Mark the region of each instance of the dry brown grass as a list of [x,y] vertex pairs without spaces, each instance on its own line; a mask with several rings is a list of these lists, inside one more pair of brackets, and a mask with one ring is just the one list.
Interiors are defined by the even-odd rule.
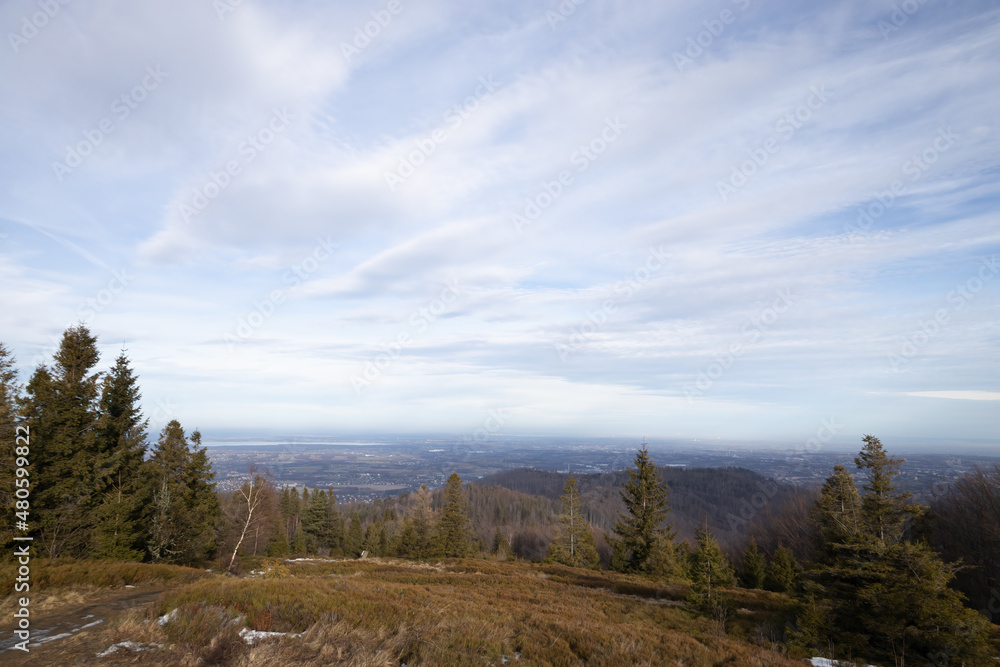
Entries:
[[[445,560],[430,563],[385,559],[288,562],[288,576],[237,578],[223,575],[167,577],[168,590],[147,612],[129,612],[88,636],[69,638],[60,650],[60,662],[117,665],[227,665],[252,667],[296,665],[409,665],[539,665],[800,665],[749,640],[752,629],[788,611],[788,601],[776,595],[734,592],[743,611],[729,636],[718,636],[711,620],[691,616],[677,604],[687,591],[684,585],[666,585],[641,577],[547,565],[476,560]],[[145,653],[121,650],[105,658],[95,658],[97,652],[124,640],[163,647]],[[256,630],[297,633],[248,645],[238,635],[243,626]],[[176,609],[172,622],[159,626],[157,617]],[[741,629],[744,618],[750,630]]]

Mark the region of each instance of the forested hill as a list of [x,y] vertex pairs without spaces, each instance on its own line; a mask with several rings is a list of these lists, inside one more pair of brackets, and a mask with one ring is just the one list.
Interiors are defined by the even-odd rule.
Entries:
[[[670,490],[671,511],[667,519],[674,524],[680,539],[694,539],[694,530],[708,520],[709,527],[723,545],[738,548],[742,545],[748,525],[763,518],[765,514],[778,514],[788,504],[799,504],[810,492],[790,484],[779,482],[743,468],[694,468],[658,467],[659,471]],[[619,493],[628,478],[628,471],[575,475],[583,504],[591,523],[610,533],[618,514],[626,512]],[[559,499],[569,474],[526,468],[520,468],[489,475],[471,483],[482,486],[497,486],[529,495],[538,495],[555,501]]]

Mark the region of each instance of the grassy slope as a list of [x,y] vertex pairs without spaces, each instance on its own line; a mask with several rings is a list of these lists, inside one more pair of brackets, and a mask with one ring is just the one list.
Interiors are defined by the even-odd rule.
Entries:
[[[93,634],[66,639],[60,648],[61,660],[103,664],[366,665],[498,665],[502,664],[545,665],[605,664],[694,665],[801,665],[748,641],[758,627],[767,627],[779,632],[790,609],[784,596],[760,592],[733,591],[743,611],[729,622],[729,636],[720,636],[714,623],[681,610],[678,600],[687,592],[684,586],[660,586],[644,578],[556,566],[477,560],[446,560],[431,564],[391,560],[288,562],[287,571],[274,578],[237,578],[181,568],[153,570],[154,566],[127,564],[36,564],[46,581],[75,579],[81,585],[106,583],[117,567],[128,568],[128,576],[117,581],[160,581],[168,588],[155,608],[129,614]],[[161,644],[165,647],[148,653],[119,652],[97,661],[94,649],[125,640]],[[247,647],[237,634],[243,628],[305,634]],[[177,608],[174,621],[160,627],[155,617]]]

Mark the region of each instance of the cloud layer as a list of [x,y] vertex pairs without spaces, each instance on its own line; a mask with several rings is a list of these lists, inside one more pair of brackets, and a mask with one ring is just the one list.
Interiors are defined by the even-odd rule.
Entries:
[[124,342],[142,378],[147,412],[203,428],[265,428],[283,432],[434,431],[473,433],[499,408],[507,417],[501,432],[806,441],[828,417],[843,425],[840,437],[984,439],[995,437],[1000,317],[998,250],[1000,12],[988,2],[953,5],[844,2],[817,8],[743,0],[709,3],[492,3],[459,10],[447,3],[398,1],[351,8],[316,2],[124,2],[62,3],[51,17],[36,3],[17,0],[0,7],[8,48],[0,60],[0,175],[1,339],[16,351],[25,373],[48,357],[63,328],[82,319],[100,338],[108,361]]

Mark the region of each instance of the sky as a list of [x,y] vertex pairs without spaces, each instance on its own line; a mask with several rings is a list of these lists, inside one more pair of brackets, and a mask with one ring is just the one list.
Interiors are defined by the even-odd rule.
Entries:
[[994,2],[922,0],[813,3],[728,0],[671,3],[580,0],[531,2],[178,0],[122,1],[9,0],[0,5],[0,340],[16,354],[22,380],[51,357],[65,328],[83,322],[99,339],[105,369],[124,347],[141,382],[144,409],[156,430],[171,418],[204,432],[383,433],[525,434],[833,443],[875,434],[891,449],[919,438],[1000,447],[1000,218],[1000,7]]

